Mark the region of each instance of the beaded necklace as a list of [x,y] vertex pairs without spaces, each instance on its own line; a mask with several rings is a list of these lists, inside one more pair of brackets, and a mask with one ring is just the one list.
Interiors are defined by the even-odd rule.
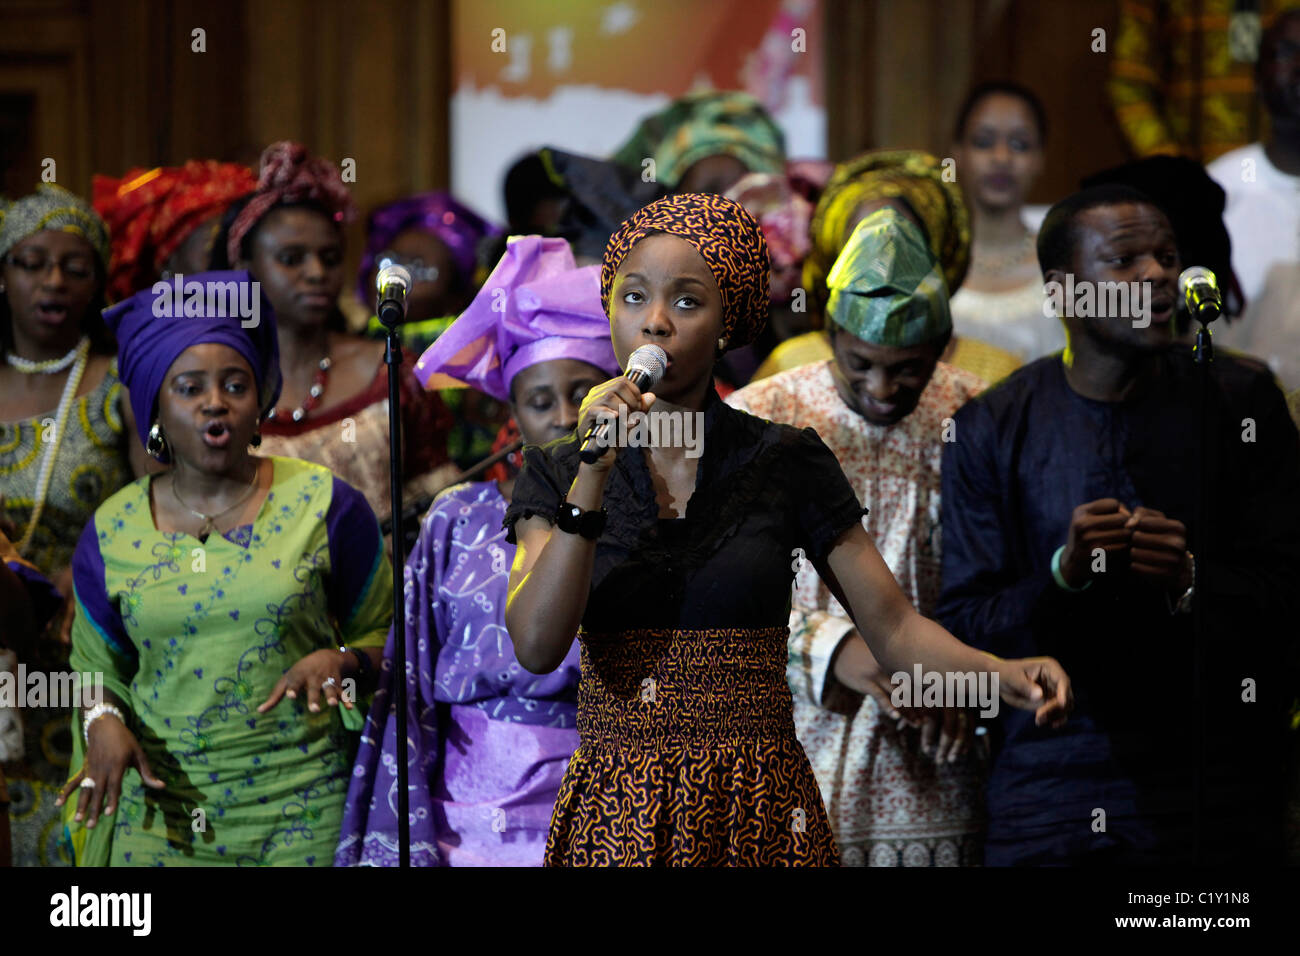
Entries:
[[53,472],[53,465],[68,422],[70,409],[84,375],[88,362],[90,340],[84,337],[75,349],[75,363],[64,387],[56,413],[54,438],[47,445],[38,476],[31,519],[27,529],[16,547],[21,554],[30,543],[41,518]]

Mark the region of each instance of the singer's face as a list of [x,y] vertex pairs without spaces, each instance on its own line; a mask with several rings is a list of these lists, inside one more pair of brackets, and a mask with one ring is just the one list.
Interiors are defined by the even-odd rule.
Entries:
[[[1167,347],[1174,340],[1174,315],[1177,298],[1177,281],[1181,265],[1173,229],[1164,214],[1156,207],[1142,203],[1120,203],[1088,209],[1075,218],[1074,275],[1076,309],[1082,310],[1082,282],[1093,283],[1093,317],[1065,318],[1072,337],[1079,333],[1112,349],[1148,351]],[[1140,314],[1131,294],[1127,297],[1114,294],[1103,283],[1138,283],[1138,302],[1149,304],[1149,324]],[[1095,315],[1128,298],[1129,310],[1123,315]],[[1048,278],[1064,283],[1065,278],[1049,272]]]
[[259,422],[259,407],[255,376],[246,359],[235,349],[223,344],[205,343],[187,348],[169,368],[158,397],[159,423],[172,450],[172,457],[207,473],[225,473],[243,461]]
[[723,324],[721,295],[709,266],[690,243],[679,237],[657,233],[636,244],[618,270],[611,290],[610,305],[615,353],[621,367],[626,368],[630,354],[638,347],[649,344],[660,346],[668,355],[668,368],[654,393],[668,401],[687,396],[704,381],[711,377]]
[[258,227],[253,240],[251,260],[238,264],[250,271],[260,281],[280,323],[301,326],[323,323],[335,308],[344,278],[342,237],[334,223],[318,211],[300,208],[283,208],[270,212]]
[[577,359],[556,359],[531,366],[518,373],[511,382],[511,410],[526,444],[543,444],[570,434],[577,426],[581,402],[593,387],[607,380],[606,372]]

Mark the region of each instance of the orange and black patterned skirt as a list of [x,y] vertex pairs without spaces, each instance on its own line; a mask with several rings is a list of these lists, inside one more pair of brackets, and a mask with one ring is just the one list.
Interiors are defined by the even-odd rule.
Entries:
[[762,629],[648,630],[600,634],[582,632],[578,724],[581,744],[569,763],[553,812],[544,860],[547,866],[620,866],[643,865],[724,866],[839,865],[839,858],[816,780],[795,733],[790,692],[786,683],[787,628]]

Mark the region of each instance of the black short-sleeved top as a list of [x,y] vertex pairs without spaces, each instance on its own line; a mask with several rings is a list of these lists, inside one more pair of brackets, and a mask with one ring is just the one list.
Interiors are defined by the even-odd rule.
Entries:
[[[866,513],[836,459],[814,431],[773,423],[726,406],[711,388],[704,411],[704,442],[694,491],[683,517],[662,520],[643,449],[621,448],[607,483],[604,502],[609,518],[597,547],[583,627],[591,633],[647,628],[761,628],[787,625],[794,572],[801,560],[821,560],[841,534]],[[579,442],[576,434],[542,446],[527,446],[504,522],[509,542],[515,542],[514,522],[537,514],[551,522],[577,474]]]

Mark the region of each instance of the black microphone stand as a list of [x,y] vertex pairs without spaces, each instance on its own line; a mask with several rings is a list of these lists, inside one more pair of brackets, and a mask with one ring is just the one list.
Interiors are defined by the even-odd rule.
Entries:
[[[1194,645],[1194,708],[1197,724],[1194,770],[1193,859],[1198,866],[1204,864],[1204,841],[1202,836],[1205,814],[1206,743],[1207,721],[1204,681],[1204,670],[1207,653],[1206,642],[1206,617],[1209,542],[1208,516],[1211,493],[1209,486],[1210,443],[1215,432],[1209,420],[1213,354],[1212,334],[1201,310],[1191,313],[1199,324],[1193,352],[1194,361],[1198,368],[1198,396],[1196,404],[1200,436],[1197,454],[1198,485],[1195,512],[1195,527],[1194,573],[1192,606]],[[1210,316],[1209,322],[1218,317],[1216,312]]]
[[[397,807],[399,866],[405,868],[410,865],[407,714],[406,693],[406,646],[403,608],[405,549],[400,526],[395,526],[392,534],[394,667],[393,700],[396,711]],[[401,428],[399,374],[402,361],[402,347],[397,331],[404,317],[404,305],[391,299],[383,299],[377,308],[378,316],[386,331],[385,363],[388,368],[391,515],[400,516],[402,512],[402,483]]]

